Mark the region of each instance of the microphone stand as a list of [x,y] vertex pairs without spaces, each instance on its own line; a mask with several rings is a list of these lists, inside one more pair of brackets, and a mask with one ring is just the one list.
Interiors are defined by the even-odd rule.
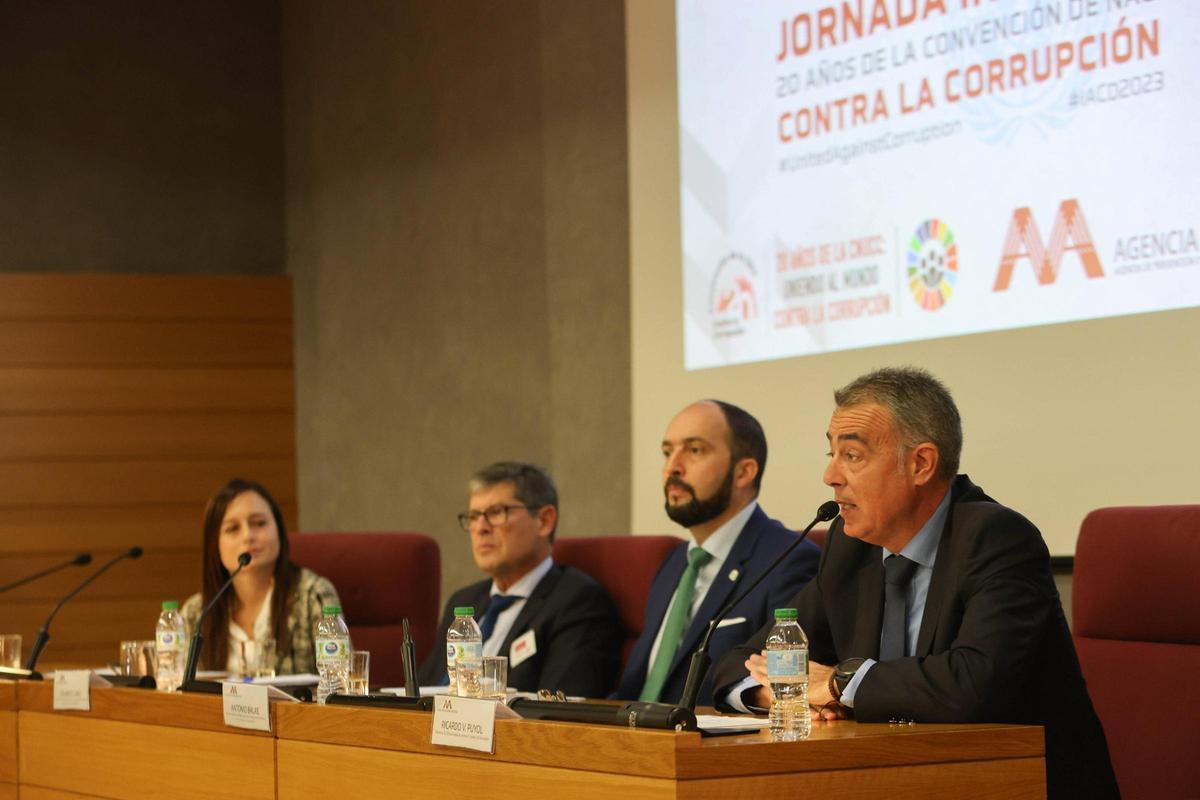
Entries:
[[142,548],[135,546],[105,564],[59,602],[54,608],[39,631],[32,648],[24,670],[13,671],[11,668],[0,672],[0,677],[9,676],[14,672],[28,673],[19,676],[36,680],[41,677],[36,673],[37,662],[49,640],[49,626],[60,609],[69,601],[115,564],[127,558],[136,559],[140,557],[143,552]]
[[718,625],[735,606],[743,600],[803,542],[813,527],[819,522],[825,522],[833,519],[838,515],[839,507],[836,502],[831,500],[820,506],[815,517],[797,538],[748,586],[733,600],[726,604],[712,619],[701,642],[692,655],[687,678],[679,704],[686,709],[694,709],[701,684],[711,666],[709,651],[710,640]]
[[405,680],[405,696],[409,698],[420,698],[420,691],[417,682],[415,662],[415,646],[410,635],[409,620],[405,617],[403,623],[402,663]]
[[228,589],[235,578],[251,560],[251,553],[243,552],[238,557],[238,566],[214,595],[202,612],[193,631],[180,691],[218,694],[222,691],[220,683],[209,681],[199,681],[195,678],[199,656],[203,645],[203,623],[213,607]]
[[80,566],[89,564],[92,560],[91,554],[87,553],[82,553],[74,558],[34,574],[2,586],[0,586],[0,594],[56,572],[66,567],[75,565]]
[[405,679],[405,692],[403,696],[381,693],[373,693],[366,695],[331,694],[326,700],[326,705],[359,705],[378,708],[387,708],[424,711],[433,711],[434,697],[421,697],[416,675],[415,658],[415,647],[410,634],[408,617],[403,619],[402,661]]

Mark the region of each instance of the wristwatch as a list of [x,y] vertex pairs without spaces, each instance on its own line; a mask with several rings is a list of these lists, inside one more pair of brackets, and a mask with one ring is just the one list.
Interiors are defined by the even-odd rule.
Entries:
[[863,657],[854,657],[838,663],[830,675],[828,687],[830,693],[835,701],[840,701],[841,697],[847,686],[865,661]]

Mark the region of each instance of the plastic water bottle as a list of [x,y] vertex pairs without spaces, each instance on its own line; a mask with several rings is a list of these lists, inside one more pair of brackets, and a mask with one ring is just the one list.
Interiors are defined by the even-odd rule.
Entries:
[[156,672],[155,677],[157,688],[163,691],[177,691],[181,686],[185,665],[188,637],[184,620],[179,610],[179,601],[163,601],[156,627]]
[[323,616],[316,624],[314,632],[314,640],[316,652],[316,663],[319,676],[317,695],[317,702],[324,704],[329,695],[340,692],[346,692],[349,667],[350,640],[348,628],[342,615],[340,606],[323,606]]
[[793,608],[775,609],[775,623],[766,640],[768,681],[774,697],[769,714],[769,731],[775,741],[790,741],[808,738],[812,729],[807,697],[808,679],[808,639],[797,621],[797,610]]
[[450,679],[451,693],[459,696],[477,698],[482,697],[482,688],[481,681],[483,646],[481,630],[473,617],[474,607],[454,607],[455,619],[447,632],[447,668]]

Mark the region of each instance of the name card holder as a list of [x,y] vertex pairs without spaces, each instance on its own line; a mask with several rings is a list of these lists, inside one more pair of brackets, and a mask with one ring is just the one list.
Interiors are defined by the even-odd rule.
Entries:
[[518,715],[500,701],[468,698],[446,695],[442,695],[435,698],[431,743],[435,745],[468,749],[491,754],[495,752],[495,719],[518,719]]

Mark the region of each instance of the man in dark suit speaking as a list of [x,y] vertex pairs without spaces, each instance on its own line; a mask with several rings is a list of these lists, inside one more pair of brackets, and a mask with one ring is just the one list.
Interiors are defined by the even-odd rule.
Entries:
[[[1088,695],[1051,573],[1048,551],[1038,530],[1020,514],[997,503],[957,470],[963,438],[958,410],[945,387],[923,370],[886,368],[862,377],[835,393],[836,406],[827,433],[831,456],[824,477],[842,511],[831,529],[816,578],[791,601],[810,642],[809,702],[817,716],[827,720],[853,716],[861,721],[970,722],[1028,723],[1045,726],[1048,789],[1051,797],[1116,797],[1117,791],[1103,732]],[[765,709],[771,703],[762,654],[766,628],[719,663],[715,679],[718,708]]]
[[[687,528],[691,538],[670,553],[655,576],[647,601],[643,632],[633,648],[616,696],[621,698],[677,703],[683,691],[691,654],[717,611],[734,596],[735,589],[758,576],[795,538],[794,533],[766,515],[756,501],[766,464],[767,443],[761,426],[752,415],[732,404],[710,400],[690,405],[673,418],[662,440],[664,493],[667,514],[674,522]],[[820,550],[806,541],[749,596],[732,609],[713,635],[710,651],[715,660],[771,618],[774,608],[793,595],[815,572]],[[712,704],[711,677],[702,683],[697,701],[702,705]]]
[[558,519],[558,495],[550,476],[536,466],[514,462],[499,462],[479,470],[469,481],[469,511],[458,516],[463,529],[470,534],[473,557],[477,566],[491,578],[460,589],[449,600],[439,627],[441,638],[420,668],[421,685],[447,684],[445,635],[454,618],[455,606],[473,606],[484,639],[483,654],[506,656],[509,660],[508,685],[521,691],[560,690],[567,694],[602,698],[613,684],[618,670],[622,632],[616,611],[604,589],[590,577],[570,567],[555,566],[550,554]]

